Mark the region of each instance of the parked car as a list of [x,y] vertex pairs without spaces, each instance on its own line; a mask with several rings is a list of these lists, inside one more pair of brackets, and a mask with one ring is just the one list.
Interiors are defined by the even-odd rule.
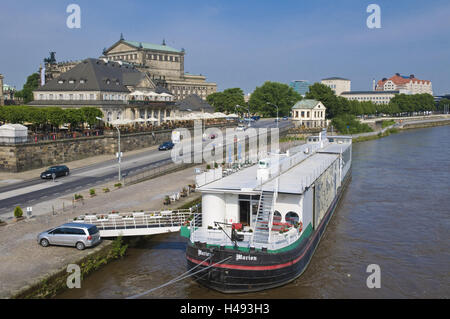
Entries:
[[289,117],[285,116],[284,115],[283,120],[288,120],[288,118]]
[[260,116],[252,116],[252,118],[254,121],[258,121],[260,118]]
[[60,226],[53,228],[41,233],[37,237],[37,243],[46,248],[50,245],[59,245],[75,247],[80,250],[97,245],[101,242],[100,234],[98,229],[95,225],[83,223],[67,223]]
[[158,149],[161,151],[162,150],[170,150],[174,147],[174,143],[170,142],[165,142],[161,144]]
[[239,126],[235,129],[238,131],[245,131],[246,130],[246,126],[241,125],[237,125]]
[[51,178],[53,179],[57,177],[64,176],[68,176],[70,173],[69,169],[67,166],[63,165],[58,165],[60,166],[53,166],[49,168],[45,171],[41,173],[40,177],[42,178],[40,179],[47,179]]

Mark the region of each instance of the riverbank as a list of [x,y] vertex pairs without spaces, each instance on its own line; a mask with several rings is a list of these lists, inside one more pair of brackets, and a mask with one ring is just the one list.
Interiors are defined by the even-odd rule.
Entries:
[[373,140],[391,135],[399,132],[403,130],[434,127],[437,126],[450,125],[450,118],[440,118],[438,119],[433,119],[414,121],[399,123],[394,124],[375,132],[352,135],[353,139],[353,143],[363,142]]
[[143,210],[169,210],[174,209],[198,198],[200,194],[195,193],[169,205],[163,205],[164,196],[180,191],[185,185],[194,184],[193,167],[184,170],[162,176],[143,182],[110,191],[88,199],[65,211],[58,211],[54,216],[52,212],[17,222],[12,222],[0,227],[0,298],[46,298],[53,295],[61,283],[61,275],[69,276],[64,271],[68,264],[77,264],[88,263],[89,268],[96,268],[96,264],[104,265],[105,257],[108,262],[114,259],[107,258],[113,242],[105,240],[97,247],[80,251],[74,248],[54,246],[43,248],[36,241],[37,234],[43,231],[67,222],[80,215],[88,213],[104,213],[113,211],[128,212]]

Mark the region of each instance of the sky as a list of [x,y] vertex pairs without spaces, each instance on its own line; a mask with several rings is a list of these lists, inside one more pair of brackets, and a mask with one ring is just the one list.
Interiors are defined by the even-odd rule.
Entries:
[[[185,72],[207,75],[207,81],[217,83],[219,91],[238,86],[248,94],[266,81],[289,83],[293,80],[307,80],[317,82],[326,77],[337,76],[352,79],[352,90],[372,90],[372,79],[378,80],[399,73],[406,75],[414,74],[419,79],[432,80],[434,95],[450,93],[450,0],[417,1],[413,0],[362,1],[358,0],[277,0],[176,0],[164,1],[142,0],[112,1],[56,0],[24,1],[2,1],[0,8],[0,73],[4,75],[5,83],[21,89],[28,75],[37,71],[50,51],[55,51],[57,61],[78,60],[100,56],[103,50],[118,41],[121,33],[128,40],[161,44],[164,38],[167,45],[178,49],[185,48]],[[81,7],[81,28],[68,29],[66,22],[69,15],[66,11],[68,5],[74,3]],[[381,12],[381,28],[369,29],[365,21],[371,14],[365,10],[371,3],[379,5]]]

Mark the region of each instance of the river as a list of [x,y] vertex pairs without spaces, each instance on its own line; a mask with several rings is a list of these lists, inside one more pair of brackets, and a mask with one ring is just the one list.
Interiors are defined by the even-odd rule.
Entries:
[[[322,239],[308,268],[302,276],[293,282],[282,287],[262,292],[237,295],[224,295],[201,286],[189,278],[148,294],[146,298],[450,298],[450,125],[431,128],[408,130],[381,139],[353,144],[353,167],[352,180]],[[159,286],[186,271],[185,251],[186,241],[176,233],[145,238],[128,251],[126,258],[107,265],[82,281],[82,288],[67,290],[56,298],[123,298]],[[379,264],[381,272],[381,288],[369,289],[365,282],[369,275],[366,271],[369,264]]]

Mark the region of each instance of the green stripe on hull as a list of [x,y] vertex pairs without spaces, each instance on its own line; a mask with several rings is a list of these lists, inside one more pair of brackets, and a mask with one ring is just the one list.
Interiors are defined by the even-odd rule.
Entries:
[[[305,230],[303,232],[301,236],[294,242],[288,246],[285,247],[280,249],[274,250],[269,250],[266,252],[271,253],[278,253],[287,251],[295,248],[305,239],[309,238],[312,234],[313,230],[311,223],[309,223]],[[246,247],[238,247],[237,251],[238,250],[244,252],[250,252],[250,248]],[[208,248],[213,247],[217,247],[217,248],[221,247],[219,245],[207,244],[206,247]],[[234,249],[234,247],[232,246],[225,246],[226,249]],[[262,249],[255,249],[259,251]]]

